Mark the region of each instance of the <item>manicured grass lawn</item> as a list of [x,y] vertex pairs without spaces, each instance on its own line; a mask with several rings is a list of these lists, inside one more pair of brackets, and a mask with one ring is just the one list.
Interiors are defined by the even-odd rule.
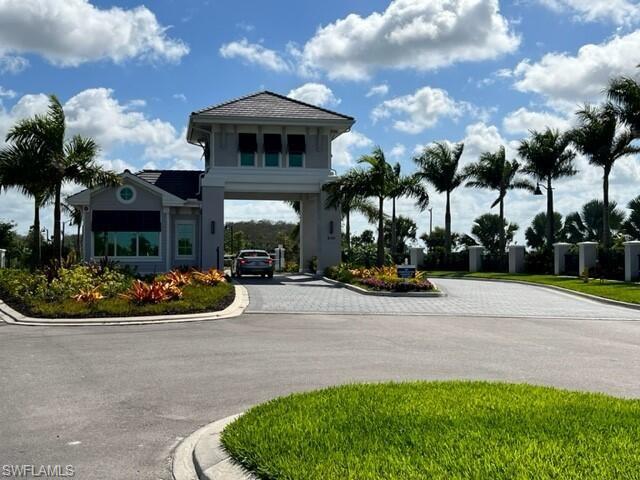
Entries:
[[54,302],[38,301],[33,300],[26,303],[18,304],[14,301],[5,301],[14,308],[24,314],[36,317],[61,318],[96,317],[138,316],[173,314],[182,314],[222,310],[232,303],[235,297],[233,284],[221,283],[215,286],[211,286],[193,283],[184,287],[182,299],[153,304],[138,305],[120,297],[108,298],[99,301],[93,304],[79,303],[72,299],[66,299]]
[[573,277],[562,277],[551,275],[513,274],[504,273],[474,272],[433,271],[428,273],[428,277],[457,278],[461,278],[465,277],[523,281],[540,284],[556,286],[580,292],[615,300],[640,304],[640,284],[636,283],[631,283],[611,281],[606,281],[602,282],[596,279],[591,279],[587,284],[581,279]]
[[222,435],[222,443],[234,458],[264,479],[386,480],[435,479],[512,479],[516,478],[593,479],[637,478],[640,461],[640,400],[623,400],[603,395],[574,392],[534,386],[477,382],[417,382],[341,386],[277,399],[252,409],[225,429]]

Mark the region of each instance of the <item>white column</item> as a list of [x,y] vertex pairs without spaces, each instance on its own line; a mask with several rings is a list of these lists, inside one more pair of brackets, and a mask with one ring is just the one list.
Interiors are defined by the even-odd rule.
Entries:
[[566,270],[565,263],[565,256],[568,252],[571,246],[570,243],[561,242],[553,243],[554,251],[554,274],[559,275],[564,274]]
[[285,264],[285,250],[282,246],[282,245],[277,246],[274,251],[275,255],[275,270],[279,272],[283,270],[284,270]]
[[0,249],[0,268],[6,268],[6,250],[4,249]]
[[468,246],[469,260],[469,272],[477,272],[481,270],[482,266],[482,256],[484,252],[484,247],[480,246]]
[[509,273],[524,273],[525,246],[521,245],[510,245],[508,249]]
[[172,233],[171,231],[170,210],[169,208],[164,208],[164,216],[165,244],[165,269],[168,273],[171,270],[173,251],[171,243]]
[[640,278],[640,241],[636,240],[637,241],[629,241],[624,243],[625,253],[625,281],[629,282],[636,281]]
[[207,186],[203,185],[201,189],[202,193],[202,204],[201,217],[202,221],[201,232],[201,249],[202,253],[201,264],[201,269],[218,268],[222,269],[224,264],[224,186]]
[[597,260],[597,250],[598,242],[578,242],[579,250],[579,271],[578,273],[581,277],[585,271],[591,268],[596,266]]
[[323,273],[326,268],[332,266],[338,266],[341,262],[341,213],[339,209],[333,208],[325,209],[325,205],[327,194],[322,190],[317,196],[318,201],[317,205],[319,222],[316,224],[318,243],[318,272]]
[[410,263],[418,268],[419,267],[424,264],[424,257],[425,253],[423,248],[419,247],[412,247],[410,250]]
[[300,220],[300,263],[299,268],[301,272],[309,271],[309,266],[313,257],[318,255],[318,242],[319,236],[318,231],[319,227],[318,202],[318,194],[306,194],[300,202],[301,211]]

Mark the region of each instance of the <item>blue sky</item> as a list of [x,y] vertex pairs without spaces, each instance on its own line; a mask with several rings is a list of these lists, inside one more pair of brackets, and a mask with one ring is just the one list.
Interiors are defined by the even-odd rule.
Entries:
[[[334,141],[334,166],[341,172],[378,143],[391,161],[401,163],[405,172],[413,171],[411,158],[420,147],[436,140],[465,141],[465,163],[475,160],[482,151],[495,150],[503,143],[512,157],[518,142],[530,128],[570,127],[576,106],[583,101],[597,102],[610,75],[636,74],[634,66],[640,63],[640,6],[635,0],[522,0],[510,2],[493,0],[295,1],[155,1],[151,3],[73,0],[9,0],[0,4],[0,131],[1,137],[16,119],[41,111],[46,105],[45,93],[56,93],[66,105],[69,131],[94,136],[102,146],[100,161],[112,168],[201,168],[198,149],[185,144],[183,132],[189,111],[265,88],[353,115],[357,121],[353,132]],[[557,185],[557,208],[563,215],[575,210],[584,202],[600,195],[600,173],[578,158],[579,175]],[[453,195],[454,230],[469,231],[473,218],[489,210],[493,194],[462,188]],[[639,193],[640,169],[636,158],[621,161],[613,172],[612,197],[623,205]],[[254,218],[293,219],[288,207],[278,203],[228,202],[227,220]],[[544,209],[544,199],[518,191],[507,198],[506,216],[521,225],[518,241],[533,216]],[[18,193],[0,194],[0,219],[14,219],[24,232],[31,222],[31,206]],[[429,220],[407,200],[402,200],[399,212],[418,218],[419,231],[425,231]],[[435,225],[443,223],[443,199],[432,191]],[[367,227],[363,219],[355,219],[355,230]],[[44,222],[50,222],[50,211],[44,211]]]

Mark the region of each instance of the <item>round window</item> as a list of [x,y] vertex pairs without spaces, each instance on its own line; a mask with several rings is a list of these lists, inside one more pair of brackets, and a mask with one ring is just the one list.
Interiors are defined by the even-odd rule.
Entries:
[[123,203],[132,203],[135,199],[135,190],[130,186],[126,185],[119,188],[118,191],[118,199]]

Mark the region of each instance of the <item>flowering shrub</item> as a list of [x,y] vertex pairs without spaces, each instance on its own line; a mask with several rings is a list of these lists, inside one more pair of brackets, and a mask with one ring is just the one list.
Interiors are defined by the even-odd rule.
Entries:
[[335,280],[347,283],[361,284],[366,287],[374,290],[399,292],[426,291],[434,290],[434,286],[426,277],[426,272],[417,272],[415,278],[402,279],[397,277],[397,271],[395,266],[376,267],[369,268],[357,267],[355,268],[347,264],[342,264],[336,267],[330,267],[325,272],[326,276]]
[[104,297],[100,291],[100,286],[89,289],[81,289],[79,293],[71,297],[78,302],[83,303],[88,303],[92,304],[104,298]]
[[157,303],[182,298],[182,290],[172,282],[166,281],[155,280],[151,283],[147,283],[140,280],[135,280],[131,286],[127,293],[121,294],[121,297],[138,304]]
[[226,280],[224,273],[213,268],[205,272],[202,272],[195,270],[191,273],[193,277],[197,282],[212,286],[214,286],[222,282],[225,282]]
[[400,292],[429,291],[434,289],[434,285],[427,280],[404,279],[385,277],[378,278],[374,277],[369,277],[358,281],[363,285],[374,290]]
[[163,278],[179,287],[182,287],[191,284],[192,279],[192,275],[187,272],[183,272],[179,270],[172,270],[162,277]]

